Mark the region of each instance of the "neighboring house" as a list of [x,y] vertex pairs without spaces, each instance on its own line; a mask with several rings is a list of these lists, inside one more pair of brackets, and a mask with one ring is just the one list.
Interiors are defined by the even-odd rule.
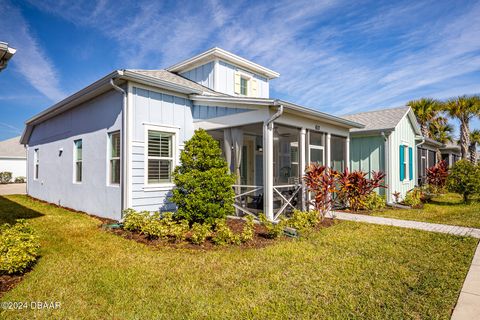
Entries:
[[7,140],[0,141],[0,172],[11,172],[13,180],[17,177],[26,177],[26,151],[24,146],[20,142],[20,137],[15,137]]
[[386,195],[387,203],[392,203],[394,199],[393,193],[399,192],[402,200],[410,189],[414,188],[417,180],[416,152],[417,141],[422,139],[419,125],[411,108],[407,107],[379,110],[342,116],[346,119],[363,124],[364,128],[352,129],[350,135],[350,170],[359,170],[370,173],[374,171],[382,171],[386,173],[385,181],[387,189],[380,189],[379,192]]
[[269,82],[278,77],[278,73],[219,48],[214,48],[164,70],[117,70],[51,107],[27,121],[22,141],[28,148],[28,194],[36,198],[104,217],[119,219],[124,208],[153,211],[175,210],[175,205],[169,201],[173,186],[172,171],[179,162],[179,153],[196,128],[203,128],[219,141],[231,169],[238,174],[235,205],[238,211],[249,214],[264,212],[272,221],[287,210],[306,207],[306,194],[301,182],[305,166],[311,162],[319,162],[342,170],[349,161],[349,129],[364,127],[352,121],[283,101],[270,98]]
[[451,166],[456,162],[461,159],[461,149],[459,145],[451,142],[450,142],[441,147],[440,149],[442,157],[443,158],[441,159],[446,161],[447,165]]
[[437,154],[437,150],[445,146],[443,144],[437,141],[427,137],[425,137],[423,141],[417,144],[417,161],[418,179],[417,181],[418,185],[422,185],[426,183],[426,179],[427,169],[433,166],[438,163]]

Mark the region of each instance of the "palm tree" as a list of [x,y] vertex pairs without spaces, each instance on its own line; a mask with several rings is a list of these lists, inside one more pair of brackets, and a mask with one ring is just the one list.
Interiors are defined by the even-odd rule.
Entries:
[[477,163],[477,145],[480,144],[480,130],[478,129],[474,130],[470,133],[470,144],[469,148],[470,156],[470,161],[475,164]]
[[434,122],[438,115],[441,110],[441,106],[440,102],[434,99],[428,98],[422,98],[417,100],[413,100],[407,103],[408,106],[411,107],[415,114],[420,125],[422,134],[425,137],[431,137],[429,130],[430,123]]
[[457,118],[460,122],[460,141],[461,153],[462,159],[468,159],[468,149],[470,145],[469,127],[469,123],[472,118],[480,115],[480,96],[463,96],[451,99],[447,101],[444,105],[445,111],[453,118]]
[[[452,134],[454,130],[452,125],[449,124],[447,118],[440,116],[435,119],[435,121],[431,123],[430,122],[429,131],[431,135],[431,138],[445,145],[450,142],[453,142],[453,138]],[[441,153],[439,148],[437,148],[436,153],[437,161],[441,161]]]

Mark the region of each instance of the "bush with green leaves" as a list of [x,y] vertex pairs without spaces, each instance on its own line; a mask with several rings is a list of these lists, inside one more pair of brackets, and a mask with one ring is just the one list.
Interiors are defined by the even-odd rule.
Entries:
[[423,203],[424,193],[422,189],[417,187],[416,187],[407,192],[403,202],[405,205],[410,206],[414,208],[419,208],[421,207]]
[[6,184],[11,182],[12,178],[12,173],[10,172],[0,172],[0,184]]
[[450,174],[447,178],[447,187],[449,191],[458,193],[462,195],[464,203],[468,203],[471,196],[480,193],[480,165],[475,165],[471,162],[465,159],[462,159],[454,164],[450,170]]
[[188,221],[184,220],[180,220],[170,225],[168,231],[168,236],[173,240],[178,242],[182,241],[186,239],[186,236],[190,229]]
[[23,220],[17,220],[17,223],[13,225],[5,224],[0,227],[0,274],[8,274],[21,273],[25,271],[35,262],[39,255],[39,249],[40,247],[38,238],[34,234],[33,229]]
[[215,224],[215,233],[213,237],[212,236],[212,240],[216,245],[239,244],[241,241],[240,236],[234,233],[228,226],[225,219],[218,219]]
[[210,224],[206,224],[194,223],[191,229],[191,234],[190,241],[194,244],[203,244],[210,235],[211,237],[212,231],[212,227]]
[[204,130],[196,130],[192,138],[186,142],[185,147],[180,156],[181,165],[177,166],[173,175],[173,179],[176,187],[173,191],[172,201],[178,206],[177,214],[178,218],[187,220],[191,224],[196,223],[212,223],[217,219],[224,219],[226,216],[234,213],[234,192],[232,186],[235,181],[235,176],[229,173],[227,162],[222,158],[219,143]]
[[19,176],[15,178],[14,181],[16,183],[25,183],[26,181],[26,177],[20,176]]
[[241,234],[240,235],[240,241],[243,243],[253,240],[255,233],[255,223],[253,218],[251,215],[247,215],[244,227]]
[[386,198],[384,195],[380,196],[377,192],[373,192],[367,196],[366,197],[364,202],[364,206],[366,210],[377,210],[384,209],[386,206]]
[[285,223],[285,219],[281,219],[277,222],[273,222],[267,219],[267,217],[263,214],[259,214],[259,219],[262,224],[266,229],[267,234],[265,235],[269,238],[273,239],[278,238],[284,234]]
[[320,221],[320,216],[318,211],[314,210],[308,211],[294,210],[292,216],[284,223],[288,226],[304,232],[316,226]]
[[133,209],[127,209],[123,211],[123,227],[125,230],[132,231],[141,231],[143,228],[146,222],[149,218],[151,214],[147,211],[138,212]]

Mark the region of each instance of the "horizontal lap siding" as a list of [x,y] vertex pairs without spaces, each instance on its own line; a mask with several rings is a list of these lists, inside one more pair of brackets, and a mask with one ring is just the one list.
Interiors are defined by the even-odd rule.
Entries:
[[168,200],[171,195],[171,190],[148,190],[148,185],[145,185],[145,175],[146,171],[145,156],[145,123],[149,125],[172,126],[179,128],[179,132],[177,154],[176,156],[178,160],[180,150],[183,146],[185,141],[192,136],[194,131],[192,114],[191,101],[184,98],[133,87],[133,101],[134,143],[132,149],[132,207],[137,210],[159,211],[172,210],[176,207]]

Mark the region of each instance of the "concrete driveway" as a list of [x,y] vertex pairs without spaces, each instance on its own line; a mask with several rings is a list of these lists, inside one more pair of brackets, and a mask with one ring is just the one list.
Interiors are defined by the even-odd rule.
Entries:
[[0,184],[0,195],[20,194],[26,194],[26,183],[17,183],[13,184]]

